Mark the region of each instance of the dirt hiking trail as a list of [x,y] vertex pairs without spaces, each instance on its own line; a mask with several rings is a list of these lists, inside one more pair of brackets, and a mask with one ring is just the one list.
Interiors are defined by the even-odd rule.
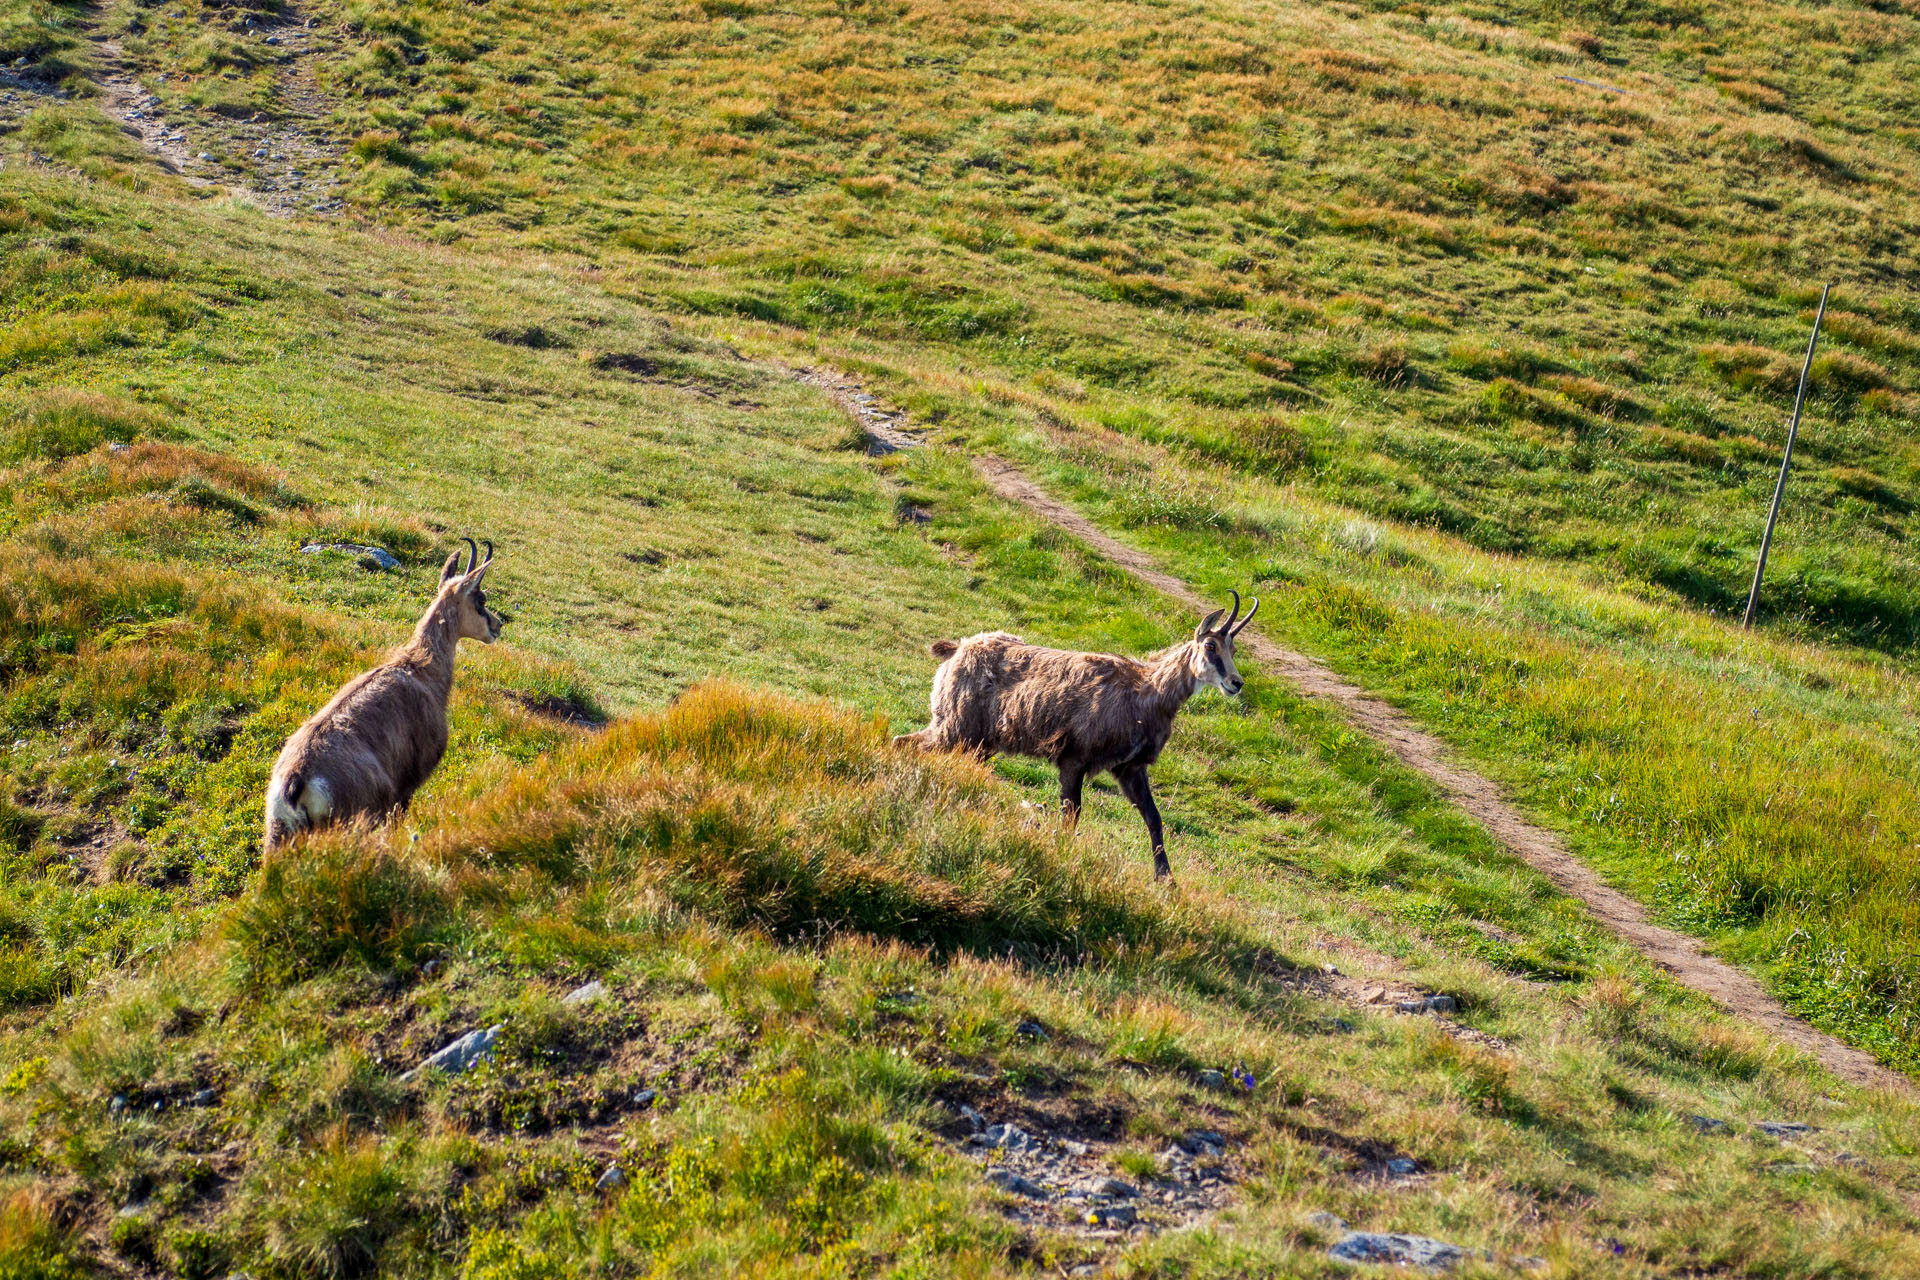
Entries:
[[[1449,748],[1389,704],[1350,683],[1316,659],[1281,646],[1249,628],[1237,641],[1244,651],[1304,693],[1337,706],[1348,721],[1423,776],[1509,850],[1544,875],[1556,888],[1583,903],[1593,916],[1679,982],[1710,997],[1730,1013],[1758,1024],[1776,1039],[1813,1055],[1836,1076],[1860,1087],[1913,1093],[1913,1081],[1793,1015],[1748,973],[1707,953],[1696,939],[1653,923],[1640,903],[1608,885],[1547,830],[1532,823],[1506,801],[1493,780],[1448,762]],[[1063,529],[1151,588],[1202,613],[1213,607],[1186,583],[1160,569],[1149,556],[1114,539],[1073,508],[1053,498],[1009,462],[993,457],[978,457],[974,468],[996,493]],[[881,451],[913,446],[919,440],[902,430],[904,415],[879,403],[854,381],[835,373],[811,371],[801,379],[821,388],[863,425]]]

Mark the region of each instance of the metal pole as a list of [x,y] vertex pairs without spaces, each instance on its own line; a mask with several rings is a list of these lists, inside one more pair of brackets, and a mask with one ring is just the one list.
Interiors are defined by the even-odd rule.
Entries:
[[1827,284],[1823,288],[1803,364],[1781,467],[1770,507],[1743,621],[1743,630],[1752,628],[1770,545],[1787,480],[1809,377],[1811,364],[1831,286]]

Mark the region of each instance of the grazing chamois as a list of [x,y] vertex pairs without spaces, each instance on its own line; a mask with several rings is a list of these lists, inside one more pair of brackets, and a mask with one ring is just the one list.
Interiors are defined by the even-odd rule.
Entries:
[[440,762],[448,742],[447,714],[457,641],[464,638],[491,644],[500,634],[503,620],[487,607],[482,582],[494,555],[490,541],[483,561],[472,539],[466,539],[469,555],[466,570],[460,570],[457,548],[446,561],[436,598],[417,625],[411,640],[395,649],[384,662],[352,680],[290,737],[278,758],[266,792],[264,849],[269,852],[298,832],[326,824],[361,818],[381,819],[403,809]]
[[1177,712],[1202,683],[1236,696],[1244,683],[1234,664],[1234,637],[1253,619],[1259,600],[1239,619],[1240,597],[1234,592],[1232,611],[1216,610],[1198,625],[1192,639],[1141,660],[1121,656],[1064,651],[1030,645],[1005,632],[981,633],[959,641],[937,640],[930,653],[943,660],[935,675],[931,695],[931,724],[922,731],[897,737],[895,743],[930,751],[961,749],[987,756],[1003,752],[1045,759],[1058,767],[1063,816],[1077,826],[1085,778],[1110,770],[1124,795],[1138,809],[1150,833],[1156,878],[1170,875],[1161,822],[1147,773],[1169,739]]

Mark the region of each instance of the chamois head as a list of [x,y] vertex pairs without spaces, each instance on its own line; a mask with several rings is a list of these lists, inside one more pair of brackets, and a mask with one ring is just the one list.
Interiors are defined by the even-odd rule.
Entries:
[[470,552],[466,570],[460,570],[458,549],[449,556],[443,571],[437,605],[450,610],[450,620],[456,637],[490,643],[497,639],[503,626],[503,620],[487,607],[482,581],[493,559],[493,544],[486,541],[486,558],[482,560],[472,539],[465,539]]
[[[1217,609],[1207,616],[1195,630],[1189,658],[1191,673],[1199,682],[1211,685],[1227,695],[1237,695],[1245,684],[1234,663],[1235,636],[1250,623],[1259,606],[1257,597],[1243,619],[1239,618],[1240,598],[1235,590],[1231,612]],[[1219,622],[1223,613],[1228,614],[1224,622]]]

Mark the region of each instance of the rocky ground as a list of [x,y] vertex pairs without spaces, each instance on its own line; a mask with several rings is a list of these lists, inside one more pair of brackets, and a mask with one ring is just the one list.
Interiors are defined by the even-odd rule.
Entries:
[[[233,20],[239,27],[233,33],[273,68],[272,109],[242,113],[204,108],[192,101],[189,82],[164,72],[145,73],[117,38],[95,37],[97,106],[166,169],[194,186],[222,189],[254,202],[275,216],[324,216],[341,210],[339,165],[345,142],[331,126],[332,105],[315,75],[315,64],[339,47],[339,34],[288,8],[275,15],[244,15]],[[43,102],[69,100],[70,90],[36,75],[24,58],[0,73],[0,125],[14,124]],[[158,14],[156,21],[185,19],[184,9]]]

